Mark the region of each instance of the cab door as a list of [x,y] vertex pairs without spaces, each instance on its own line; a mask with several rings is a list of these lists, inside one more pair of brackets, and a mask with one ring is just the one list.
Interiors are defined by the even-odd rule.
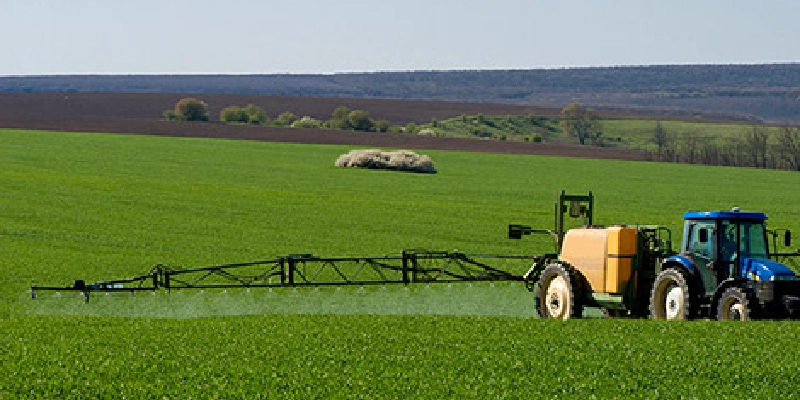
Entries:
[[713,220],[707,221],[702,220],[698,221],[687,221],[687,235],[686,247],[684,250],[685,255],[690,258],[695,265],[702,279],[705,290],[707,293],[715,291],[717,286],[717,275],[715,270],[716,258],[716,252],[718,240],[717,235],[717,229]]

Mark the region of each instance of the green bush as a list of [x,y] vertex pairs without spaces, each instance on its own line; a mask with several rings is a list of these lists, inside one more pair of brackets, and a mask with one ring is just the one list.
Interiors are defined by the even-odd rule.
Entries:
[[540,135],[536,134],[533,134],[531,135],[523,137],[525,142],[530,142],[539,143],[543,141],[543,139]]
[[319,128],[322,126],[322,122],[311,117],[306,116],[298,120],[297,120],[291,124],[291,127],[296,128]]
[[208,121],[209,117],[208,116],[207,104],[204,102],[195,98],[185,98],[180,100],[176,103],[174,111],[177,120],[186,121]]
[[327,128],[337,130],[350,130],[351,128],[348,121],[345,119],[332,119],[322,124]]
[[294,122],[298,120],[298,117],[293,113],[289,111],[285,111],[278,116],[275,121],[276,125],[281,126],[291,126]]
[[236,106],[230,106],[223,109],[220,114],[220,120],[225,123],[246,123],[249,121],[249,117],[244,109],[240,107]]
[[251,124],[257,125],[261,125],[266,123],[269,119],[267,114],[264,109],[253,104],[249,104],[243,109],[247,115],[247,122]]
[[262,108],[249,103],[246,107],[230,106],[223,109],[220,114],[220,120],[225,123],[247,123],[257,125],[265,124],[268,120],[268,116]]
[[365,111],[361,110],[352,110],[348,115],[348,121],[351,126],[353,130],[360,131],[371,131],[374,124],[373,120],[369,117],[369,113]]
[[173,121],[177,120],[177,115],[173,109],[168,109],[163,112],[162,115],[164,119],[169,121]]
[[376,120],[374,124],[374,130],[377,132],[388,132],[390,129],[390,125],[389,121],[381,119],[382,120]]

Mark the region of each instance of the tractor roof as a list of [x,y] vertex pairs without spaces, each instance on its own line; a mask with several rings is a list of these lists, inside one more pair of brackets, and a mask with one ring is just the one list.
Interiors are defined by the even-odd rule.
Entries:
[[728,211],[692,211],[684,213],[684,220],[706,220],[729,219],[739,219],[763,221],[767,220],[767,216],[761,212],[745,212],[735,209]]

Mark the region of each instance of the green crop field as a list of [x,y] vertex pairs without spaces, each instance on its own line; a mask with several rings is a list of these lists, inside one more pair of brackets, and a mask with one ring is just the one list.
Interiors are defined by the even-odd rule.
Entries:
[[742,324],[702,321],[687,323],[596,319],[562,322],[533,319],[532,298],[519,283],[463,284],[398,287],[244,290],[142,294],[135,296],[97,296],[87,305],[77,296],[30,300],[30,284],[68,285],[75,279],[95,280],[121,278],[143,273],[156,263],[186,267],[262,259],[292,253],[339,256],[396,254],[404,249],[456,250],[474,253],[533,254],[552,250],[545,242],[506,240],[506,225],[513,222],[551,229],[553,200],[558,191],[595,193],[598,224],[657,224],[669,226],[678,240],[681,216],[686,210],[740,208],[768,212],[771,226],[800,231],[800,175],[793,172],[668,164],[428,151],[439,173],[431,175],[335,168],[333,163],[348,147],[94,134],[0,130],[0,248],[3,254],[0,295],[0,398],[688,398],[796,398],[798,389],[797,323],[764,321]]

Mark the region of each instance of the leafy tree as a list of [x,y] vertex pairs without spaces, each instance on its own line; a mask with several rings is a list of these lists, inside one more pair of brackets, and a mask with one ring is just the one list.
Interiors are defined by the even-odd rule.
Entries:
[[209,121],[208,112],[206,103],[195,98],[185,98],[178,101],[175,106],[175,115],[178,120],[187,121]]
[[561,110],[561,119],[559,123],[564,133],[570,136],[576,137],[581,145],[585,144],[587,140],[594,140],[600,137],[602,128],[600,120],[599,114],[592,109],[588,109],[577,103],[573,103]]
[[344,106],[340,106],[335,109],[331,115],[331,119],[325,124],[331,129],[342,130],[349,130],[353,128],[349,120],[350,109]]
[[371,131],[374,124],[373,120],[369,117],[369,113],[365,111],[361,110],[352,110],[348,115],[347,119],[349,123],[353,130],[360,131]]
[[347,119],[348,116],[350,112],[350,108],[343,106],[339,106],[333,111],[332,115],[332,119]]

